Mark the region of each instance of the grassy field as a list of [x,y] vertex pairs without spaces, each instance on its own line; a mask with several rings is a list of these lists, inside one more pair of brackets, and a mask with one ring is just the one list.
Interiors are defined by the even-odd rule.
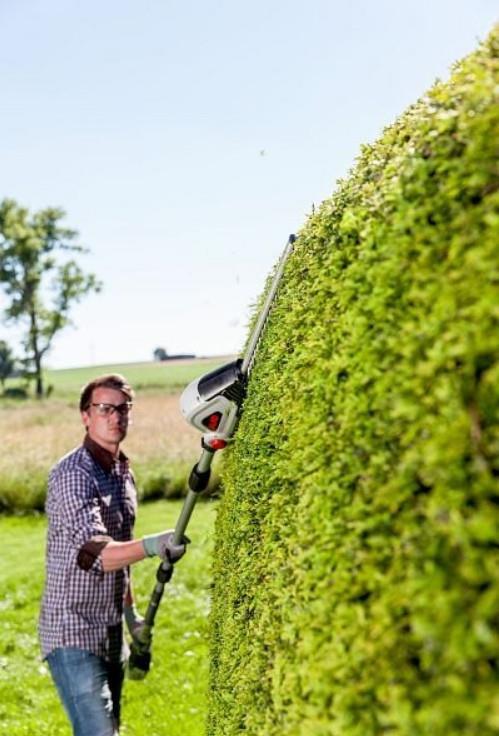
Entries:
[[190,380],[210,370],[226,359],[218,359],[106,366],[51,372],[48,379],[54,387],[51,397],[41,400],[0,400],[0,435],[2,439],[3,451],[0,457],[0,510],[19,511],[43,508],[48,470],[62,455],[81,443],[83,430],[77,407],[80,388],[87,381],[103,372],[122,372],[137,390],[131,426],[123,448],[132,461],[137,480],[140,496],[144,498],[179,497],[185,487],[186,477],[199,452],[200,434],[183,420],[178,403],[180,391]]
[[[207,653],[207,615],[209,607],[210,564],[215,503],[204,501],[197,504],[189,528],[189,535],[192,540],[188,553],[178,566],[171,584],[167,587],[157,621],[154,639],[153,666],[145,681],[125,683],[122,736],[201,736],[204,732],[208,660]],[[25,518],[11,517],[0,518],[2,553],[0,565],[1,612],[0,661],[0,732],[14,736],[69,736],[70,730],[46,667],[40,659],[37,638],[37,619],[44,573],[45,520],[39,515]],[[136,530],[137,536],[173,526],[180,510],[180,502],[160,502],[141,506]],[[153,585],[157,561],[147,560],[135,566],[133,574],[135,593],[139,609],[144,610]]]
[[182,390],[189,382],[198,376],[230,360],[231,357],[222,356],[218,358],[201,358],[154,362],[105,365],[71,369],[47,371],[45,379],[47,387],[52,386],[51,396],[64,397],[74,401],[82,386],[97,375],[113,372],[121,373],[125,376],[138,393],[157,391],[169,392]]

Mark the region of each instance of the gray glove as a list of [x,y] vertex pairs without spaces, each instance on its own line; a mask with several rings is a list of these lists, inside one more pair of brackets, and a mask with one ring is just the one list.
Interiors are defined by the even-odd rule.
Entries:
[[164,560],[168,560],[172,563],[176,562],[185,554],[186,546],[190,541],[186,536],[183,537],[182,544],[178,545],[173,543],[174,530],[169,530],[161,533],[145,536],[142,541],[147,556],[153,556],[158,555]]
[[124,616],[127,627],[132,639],[138,643],[141,643],[141,638],[140,636],[142,632],[144,624],[144,619],[138,612],[134,604],[124,606]]

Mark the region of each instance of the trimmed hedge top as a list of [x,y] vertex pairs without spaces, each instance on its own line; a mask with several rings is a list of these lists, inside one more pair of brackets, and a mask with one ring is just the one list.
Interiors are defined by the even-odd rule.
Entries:
[[376,144],[364,147],[354,170],[303,228],[292,256],[253,371],[243,417],[225,468],[225,494],[218,517],[215,565],[210,736],[245,733],[264,736],[327,736],[499,734],[499,169],[499,35],[496,29],[482,46],[455,68],[451,80],[437,85],[390,127]]

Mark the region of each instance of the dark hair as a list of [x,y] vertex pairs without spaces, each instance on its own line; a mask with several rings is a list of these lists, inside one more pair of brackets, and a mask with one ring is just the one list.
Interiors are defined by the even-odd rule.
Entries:
[[106,374],[96,378],[84,386],[81,391],[79,405],[80,411],[85,411],[90,406],[93,391],[98,388],[112,388],[120,391],[126,396],[129,401],[133,400],[134,394],[133,390],[125,378],[119,374]]

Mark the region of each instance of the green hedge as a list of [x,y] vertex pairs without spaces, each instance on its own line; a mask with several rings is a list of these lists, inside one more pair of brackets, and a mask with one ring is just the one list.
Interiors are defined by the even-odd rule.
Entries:
[[499,38],[496,30],[476,52],[455,67],[450,81],[438,84],[392,125],[374,145],[364,147],[354,170],[302,229],[253,372],[243,418],[225,469],[225,494],[218,517],[213,608],[210,736],[244,733],[265,736],[369,736],[373,734],[442,736],[499,734],[499,174],[497,169],[499,136]]

